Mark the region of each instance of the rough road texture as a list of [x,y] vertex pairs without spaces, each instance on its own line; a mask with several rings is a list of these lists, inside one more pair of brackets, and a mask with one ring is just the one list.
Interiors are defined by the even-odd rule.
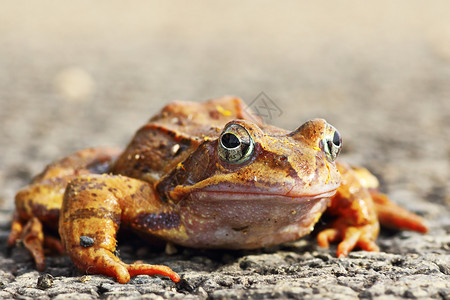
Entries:
[[[1,1],[0,26],[0,298],[45,299],[139,298],[236,299],[242,298],[369,299],[407,298],[416,299],[450,299],[450,192],[449,188],[450,134],[450,5],[444,1],[378,1],[342,2],[327,5],[285,2],[283,7],[272,6],[274,2],[224,2],[220,4],[183,2],[171,7],[162,2],[124,4],[114,1],[89,3],[41,1],[37,4]],[[26,183],[49,162],[83,147],[102,145],[125,145],[135,130],[167,102],[174,99],[202,100],[227,94],[238,95],[249,103],[263,90],[282,111],[265,120],[292,130],[308,118],[324,117],[338,128],[344,137],[344,158],[352,163],[365,165],[380,177],[383,189],[397,202],[424,216],[430,227],[430,234],[384,231],[379,239],[380,253],[353,252],[346,260],[334,258],[335,248],[320,249],[312,237],[275,248],[249,252],[202,251],[179,248],[176,254],[169,256],[136,240],[119,242],[121,257],[127,261],[141,259],[150,263],[167,264],[184,276],[185,280],[176,285],[164,278],[139,276],[123,286],[104,276],[81,277],[66,257],[49,257],[47,271],[54,279],[41,280],[38,289],[38,274],[24,249],[14,249],[9,255],[5,246],[15,191]]]

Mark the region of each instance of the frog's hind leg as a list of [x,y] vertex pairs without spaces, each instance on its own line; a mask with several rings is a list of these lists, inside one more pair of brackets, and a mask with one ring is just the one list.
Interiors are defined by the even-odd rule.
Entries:
[[33,217],[26,222],[24,226],[17,216],[15,216],[12,225],[12,230],[7,242],[8,246],[11,247],[15,246],[17,242],[21,241],[26,249],[30,252],[35,262],[37,271],[45,271],[45,260],[44,247],[51,250],[54,253],[60,254],[64,253],[64,249],[60,240],[48,235],[44,235],[43,226],[41,222],[37,217]]
[[382,225],[393,228],[409,230],[416,231],[421,233],[425,233],[429,230],[421,217],[407,210],[393,202],[384,194],[380,193],[376,191],[371,191],[371,195],[375,205],[375,207],[379,221]]
[[417,231],[425,234],[428,230],[422,218],[391,201],[386,194],[380,193],[378,189],[379,185],[377,178],[366,169],[361,167],[351,167],[352,170],[356,175],[363,187],[367,188],[372,198],[379,222],[384,226],[393,228]]
[[22,242],[32,255],[36,263],[37,269],[41,271],[45,270],[45,260],[44,249],[48,249],[53,253],[62,254],[64,250],[61,242],[55,237],[44,233],[43,225],[51,229],[56,233],[59,217],[59,213],[62,203],[63,195],[68,182],[80,174],[88,174],[94,172],[99,172],[105,168],[113,159],[119,155],[120,150],[111,148],[91,148],[79,151],[47,166],[45,170],[34,178],[31,184],[23,188],[16,194],[15,201],[16,206],[11,226],[11,231],[7,242],[9,249]]
[[43,222],[45,222],[49,228],[57,229],[57,223],[59,216],[59,207],[62,202],[62,193],[58,191],[65,188],[63,185],[56,185],[46,180],[46,182],[33,184],[20,190],[16,196],[16,209],[11,226],[11,231],[7,243],[10,248],[16,246],[20,241],[27,248],[35,261],[36,267],[39,271],[43,271],[45,267],[44,245],[50,246],[50,249],[59,254],[62,254],[62,244],[50,236],[44,233]]

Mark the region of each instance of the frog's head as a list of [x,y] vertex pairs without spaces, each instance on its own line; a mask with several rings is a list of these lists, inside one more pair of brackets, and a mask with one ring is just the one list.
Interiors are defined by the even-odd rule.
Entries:
[[322,198],[328,198],[333,195],[340,184],[340,175],[334,162],[342,146],[341,136],[335,128],[322,119],[316,119],[307,122],[292,132],[287,131],[271,126],[260,127],[256,123],[246,120],[234,120],[226,124],[218,137],[213,139],[207,139],[183,162],[178,165],[176,169],[158,184],[159,191],[175,201],[194,195],[197,200],[248,200],[255,199],[259,200],[300,201],[307,199]]

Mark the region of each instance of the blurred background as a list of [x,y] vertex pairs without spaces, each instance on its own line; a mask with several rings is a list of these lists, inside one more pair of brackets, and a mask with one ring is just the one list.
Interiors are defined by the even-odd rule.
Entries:
[[250,103],[263,91],[282,111],[266,121],[293,130],[309,118],[323,117],[339,129],[344,139],[344,156],[348,161],[370,167],[382,179],[383,187],[397,201],[417,211],[436,211],[449,204],[450,118],[450,1],[409,1],[244,1],[95,1],[0,1],[0,209],[7,214],[13,207],[13,197],[16,191],[49,162],[83,147],[106,145],[125,146],[137,128],[168,102],[174,99],[200,101],[225,95],[236,95]]

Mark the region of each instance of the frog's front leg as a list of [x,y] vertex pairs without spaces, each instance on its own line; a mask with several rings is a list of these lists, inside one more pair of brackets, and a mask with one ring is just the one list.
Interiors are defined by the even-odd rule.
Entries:
[[122,176],[98,175],[91,176],[81,176],[71,182],[68,186],[65,193],[59,223],[59,232],[66,250],[74,263],[80,270],[93,274],[102,274],[113,277],[120,283],[127,283],[131,277],[141,274],[152,275],[158,274],[170,277],[175,282],[179,281],[180,277],[168,267],[159,265],[137,264],[127,264],[123,262],[115,255],[116,245],[116,234],[120,226],[131,228],[139,227],[139,216],[154,215],[164,215],[170,208],[160,202],[153,189],[148,183]]
[[332,224],[332,228],[326,229],[320,232],[317,238],[320,246],[328,248],[329,242],[340,241],[337,251],[337,257],[345,257],[352,250],[357,247],[367,251],[378,251],[379,249],[375,242],[379,232],[379,224],[376,213],[375,207],[368,189],[361,183],[356,172],[352,170],[350,166],[338,162],[336,164],[341,174],[341,185],[332,199],[327,212],[338,217]]
[[364,250],[371,251],[378,251],[378,247],[375,243],[379,230],[379,222],[383,225],[400,229],[405,229],[417,231],[423,233],[427,233],[427,228],[421,217],[414,214],[394,203],[384,194],[378,192],[378,180],[367,169],[351,167],[343,163],[337,162],[336,164],[341,174],[342,180],[341,185],[338,189],[336,194],[333,198],[329,209],[330,213],[338,216],[337,220],[333,223],[332,228],[322,231],[318,236],[319,245],[327,247],[329,242],[336,241],[341,241],[338,247],[337,256],[346,256],[353,248],[358,247]]

